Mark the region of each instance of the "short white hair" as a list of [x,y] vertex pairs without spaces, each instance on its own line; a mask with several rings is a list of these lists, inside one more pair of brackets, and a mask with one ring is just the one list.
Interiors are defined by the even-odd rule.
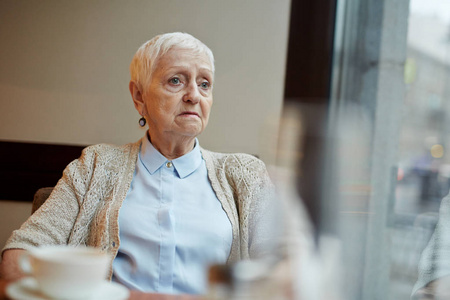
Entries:
[[140,90],[144,93],[144,88],[149,84],[155,67],[158,60],[172,48],[174,47],[191,50],[196,53],[203,53],[207,55],[211,63],[213,75],[215,70],[214,63],[214,57],[212,51],[204,44],[199,40],[191,35],[186,33],[176,32],[158,35],[156,36],[142,45],[135,54],[130,65],[130,70],[131,80],[135,82]]

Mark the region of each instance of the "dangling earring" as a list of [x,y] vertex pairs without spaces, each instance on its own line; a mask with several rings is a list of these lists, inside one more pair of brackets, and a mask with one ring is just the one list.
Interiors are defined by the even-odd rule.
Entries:
[[146,125],[146,121],[145,117],[142,116],[139,120],[139,124],[142,128],[143,127]]

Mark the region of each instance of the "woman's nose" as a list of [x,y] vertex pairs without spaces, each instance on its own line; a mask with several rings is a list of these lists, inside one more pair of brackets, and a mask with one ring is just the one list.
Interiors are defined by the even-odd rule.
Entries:
[[196,83],[191,83],[186,90],[186,92],[183,97],[183,101],[188,102],[190,102],[194,104],[200,102],[201,98],[201,95],[199,91],[199,88]]

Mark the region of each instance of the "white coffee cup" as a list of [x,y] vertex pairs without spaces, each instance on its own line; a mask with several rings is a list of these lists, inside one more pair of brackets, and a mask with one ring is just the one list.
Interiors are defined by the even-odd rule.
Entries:
[[88,247],[54,246],[46,246],[44,247],[38,247],[26,252],[19,260],[19,264],[22,270],[27,274],[32,276],[37,282],[42,293],[56,299],[86,299],[96,291],[106,279],[108,269],[109,257],[107,253],[103,252],[96,248]]

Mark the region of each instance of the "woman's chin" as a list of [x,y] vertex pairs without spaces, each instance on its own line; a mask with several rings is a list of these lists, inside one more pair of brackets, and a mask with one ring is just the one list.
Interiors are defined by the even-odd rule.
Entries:
[[197,137],[203,130],[200,126],[194,125],[196,126],[184,126],[178,131],[182,134],[181,135],[188,137]]

